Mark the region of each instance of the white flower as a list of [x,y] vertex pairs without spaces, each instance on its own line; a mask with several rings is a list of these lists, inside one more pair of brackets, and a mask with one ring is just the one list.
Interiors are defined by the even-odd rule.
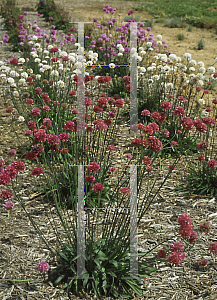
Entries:
[[76,43],[73,45],[78,46],[78,48],[81,46],[80,43]]
[[124,52],[124,48],[122,47],[123,48],[119,48],[119,52],[123,53]]
[[158,75],[153,75],[152,78],[157,81],[158,80],[160,79],[160,76]]
[[22,84],[26,82],[27,81],[23,78],[21,78],[20,80],[19,78],[19,83]]
[[41,79],[41,75],[40,74],[36,74],[36,79],[40,80]]
[[131,54],[137,53],[137,49],[136,48],[132,48],[131,50]]
[[123,56],[123,53],[118,53],[117,56]]
[[202,112],[202,116],[207,117],[209,116],[209,112],[208,112],[204,110]]
[[110,68],[114,69],[115,68],[115,64],[114,63],[110,63],[109,66]]
[[33,51],[34,52],[30,52],[30,55],[34,58],[38,57],[38,54]]
[[170,67],[167,65],[165,65],[162,69],[162,73],[165,73],[170,71]]
[[45,60],[42,61],[43,64],[47,64],[47,61]]
[[202,80],[203,78],[203,73],[198,73],[197,72],[196,77],[198,77],[199,80]]
[[204,63],[201,61],[200,60],[197,64],[199,68],[204,67]]
[[140,70],[140,72],[145,73],[146,71],[145,67],[141,67]]
[[156,36],[156,39],[159,41],[163,40],[162,39],[162,34],[161,36],[160,34]]
[[152,68],[151,66],[147,68],[147,72],[153,72],[153,66]]
[[[51,50],[53,47],[53,45],[48,45],[48,50]],[[48,53],[49,53],[49,52],[48,51]]]
[[24,122],[25,120],[26,119],[22,116],[19,116],[18,121],[20,122]]
[[142,61],[142,57],[141,56],[137,56],[138,61]]
[[70,62],[75,63],[76,59],[75,56],[70,56],[72,55],[68,56]]
[[60,51],[59,53],[59,57],[67,56],[68,55],[67,52],[63,51]]
[[153,79],[148,79],[148,83],[151,84],[153,83]]
[[146,45],[149,49],[152,45],[152,42],[147,42]]
[[195,68],[194,67],[190,67],[189,70],[191,72],[195,72]]
[[198,80],[197,83],[198,86],[202,87],[204,85],[203,80]]
[[205,104],[205,100],[203,99],[198,99],[197,101],[199,105],[204,105]]
[[13,78],[11,77],[10,76],[7,80],[10,85],[14,83],[15,82]]
[[182,64],[180,64],[179,67],[180,70],[185,72],[187,69],[186,65]]
[[147,52],[142,50],[140,53],[140,55],[145,55],[146,53]]
[[190,60],[189,63],[190,65],[195,66],[197,65],[195,64],[197,64],[195,60]]
[[14,91],[13,94],[15,97],[19,97],[19,95],[18,91]]
[[35,60],[33,60],[37,63],[40,63],[41,61],[41,59],[39,58],[35,58]]
[[57,82],[58,87],[63,88],[65,85],[64,81],[60,80]]
[[179,63],[180,61],[181,63],[181,57],[177,57]]
[[29,75],[25,72],[24,72],[20,74],[22,78],[25,78],[25,80],[28,76]]
[[36,43],[35,46],[35,48],[40,48],[40,44],[38,43]]
[[153,51],[155,49],[151,47],[147,49],[149,50],[147,51]]
[[51,70],[51,76],[57,76],[58,77],[59,76],[59,72],[57,70],[53,70],[52,72]]
[[210,66],[207,70],[207,72],[211,73],[215,73],[215,68],[212,66]]
[[25,59],[23,58],[19,58],[18,61],[20,63],[25,63]]
[[34,71],[30,68],[31,69],[27,69],[27,73],[28,73],[32,74],[33,72]]
[[38,37],[37,36],[33,36],[32,39],[32,41],[37,41],[38,39]]
[[44,66],[42,65],[44,64],[40,63],[38,65],[40,68]]
[[0,66],[4,65],[4,62],[2,61],[0,61]]
[[184,59],[191,59],[191,54],[189,53],[184,53],[183,56]]
[[93,64],[93,62],[92,61],[88,61],[87,64],[87,66],[92,66]]
[[169,57],[173,62],[178,62],[178,57],[174,54],[170,54]]
[[15,77],[16,76],[16,72],[17,71],[13,70],[10,72],[10,76]]
[[204,67],[200,67],[198,71],[198,73],[200,73],[204,74],[206,71],[206,70]]
[[157,41],[157,46],[161,46],[162,45],[162,41]]
[[167,83],[166,82],[165,87],[167,90],[172,89],[173,89],[173,83]]
[[210,81],[209,76],[205,75],[206,76],[203,76],[202,80],[208,82]]
[[47,55],[49,55],[49,51],[45,50],[44,49],[44,54]]
[[143,47],[139,47],[138,51],[139,50],[140,51],[144,51],[144,48]]
[[[116,46],[117,48],[122,47],[122,44],[117,44]],[[90,54],[90,51],[89,52]],[[93,52],[93,51],[92,50],[92,52]]]
[[47,70],[51,69],[51,66],[47,65],[43,65],[43,67],[46,71]]

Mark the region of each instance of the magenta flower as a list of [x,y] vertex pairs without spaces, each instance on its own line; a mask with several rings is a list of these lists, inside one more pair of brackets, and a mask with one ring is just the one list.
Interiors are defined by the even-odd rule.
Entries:
[[207,264],[207,260],[203,259],[202,259],[197,263],[201,266],[206,266]]
[[95,183],[92,188],[94,189],[94,191],[98,193],[100,191],[104,189],[104,187],[102,183]]
[[125,195],[130,193],[130,189],[126,187],[122,187],[120,190],[121,193]]
[[14,203],[10,201],[8,201],[4,204],[4,208],[8,210],[10,210],[14,209]]
[[158,254],[157,258],[158,256],[158,259],[162,259],[160,258],[166,259],[166,251],[164,250],[159,250]]
[[8,189],[3,189],[0,194],[0,197],[4,200],[11,200],[12,196],[12,192]]
[[49,268],[49,264],[44,261],[40,262],[39,261],[38,267],[37,265],[38,270],[45,273],[48,272]]
[[11,149],[9,152],[10,155],[13,156],[11,155],[16,155],[16,150],[15,149]]
[[34,167],[32,171],[32,175],[34,175],[38,176],[43,173],[43,169],[40,167]]
[[212,242],[214,243],[210,243],[208,249],[209,249],[211,253],[216,254],[217,254],[217,242]]

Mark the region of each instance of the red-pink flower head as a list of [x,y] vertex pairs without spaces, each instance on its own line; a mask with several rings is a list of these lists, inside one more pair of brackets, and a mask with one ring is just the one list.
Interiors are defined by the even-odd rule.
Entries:
[[91,162],[87,167],[87,168],[90,173],[94,173],[94,174],[98,173],[100,169],[101,169],[99,164],[95,162]]

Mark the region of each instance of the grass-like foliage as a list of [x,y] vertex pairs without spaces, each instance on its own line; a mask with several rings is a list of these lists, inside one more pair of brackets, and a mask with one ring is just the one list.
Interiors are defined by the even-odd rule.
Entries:
[[184,34],[178,34],[176,35],[177,39],[181,41],[185,39],[185,38]]
[[204,49],[205,45],[205,43],[203,39],[201,38],[200,38],[197,44],[197,49],[200,50]]

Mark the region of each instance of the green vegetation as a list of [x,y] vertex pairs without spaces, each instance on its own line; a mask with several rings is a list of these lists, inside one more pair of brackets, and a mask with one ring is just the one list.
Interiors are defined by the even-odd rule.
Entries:
[[205,47],[205,43],[203,39],[201,38],[200,38],[197,45],[198,46],[198,50],[200,50],[204,48]]
[[139,6],[132,8],[136,11],[140,11],[145,10],[152,14],[154,18],[169,18],[178,17],[183,21],[197,27],[204,28],[217,28],[217,10],[213,7],[217,7],[217,0],[207,0],[201,1],[185,0],[179,1],[181,0],[152,0],[153,4],[141,4],[144,3],[140,0]]
[[178,40],[184,40],[185,38],[186,37],[182,34],[177,34],[176,36]]

